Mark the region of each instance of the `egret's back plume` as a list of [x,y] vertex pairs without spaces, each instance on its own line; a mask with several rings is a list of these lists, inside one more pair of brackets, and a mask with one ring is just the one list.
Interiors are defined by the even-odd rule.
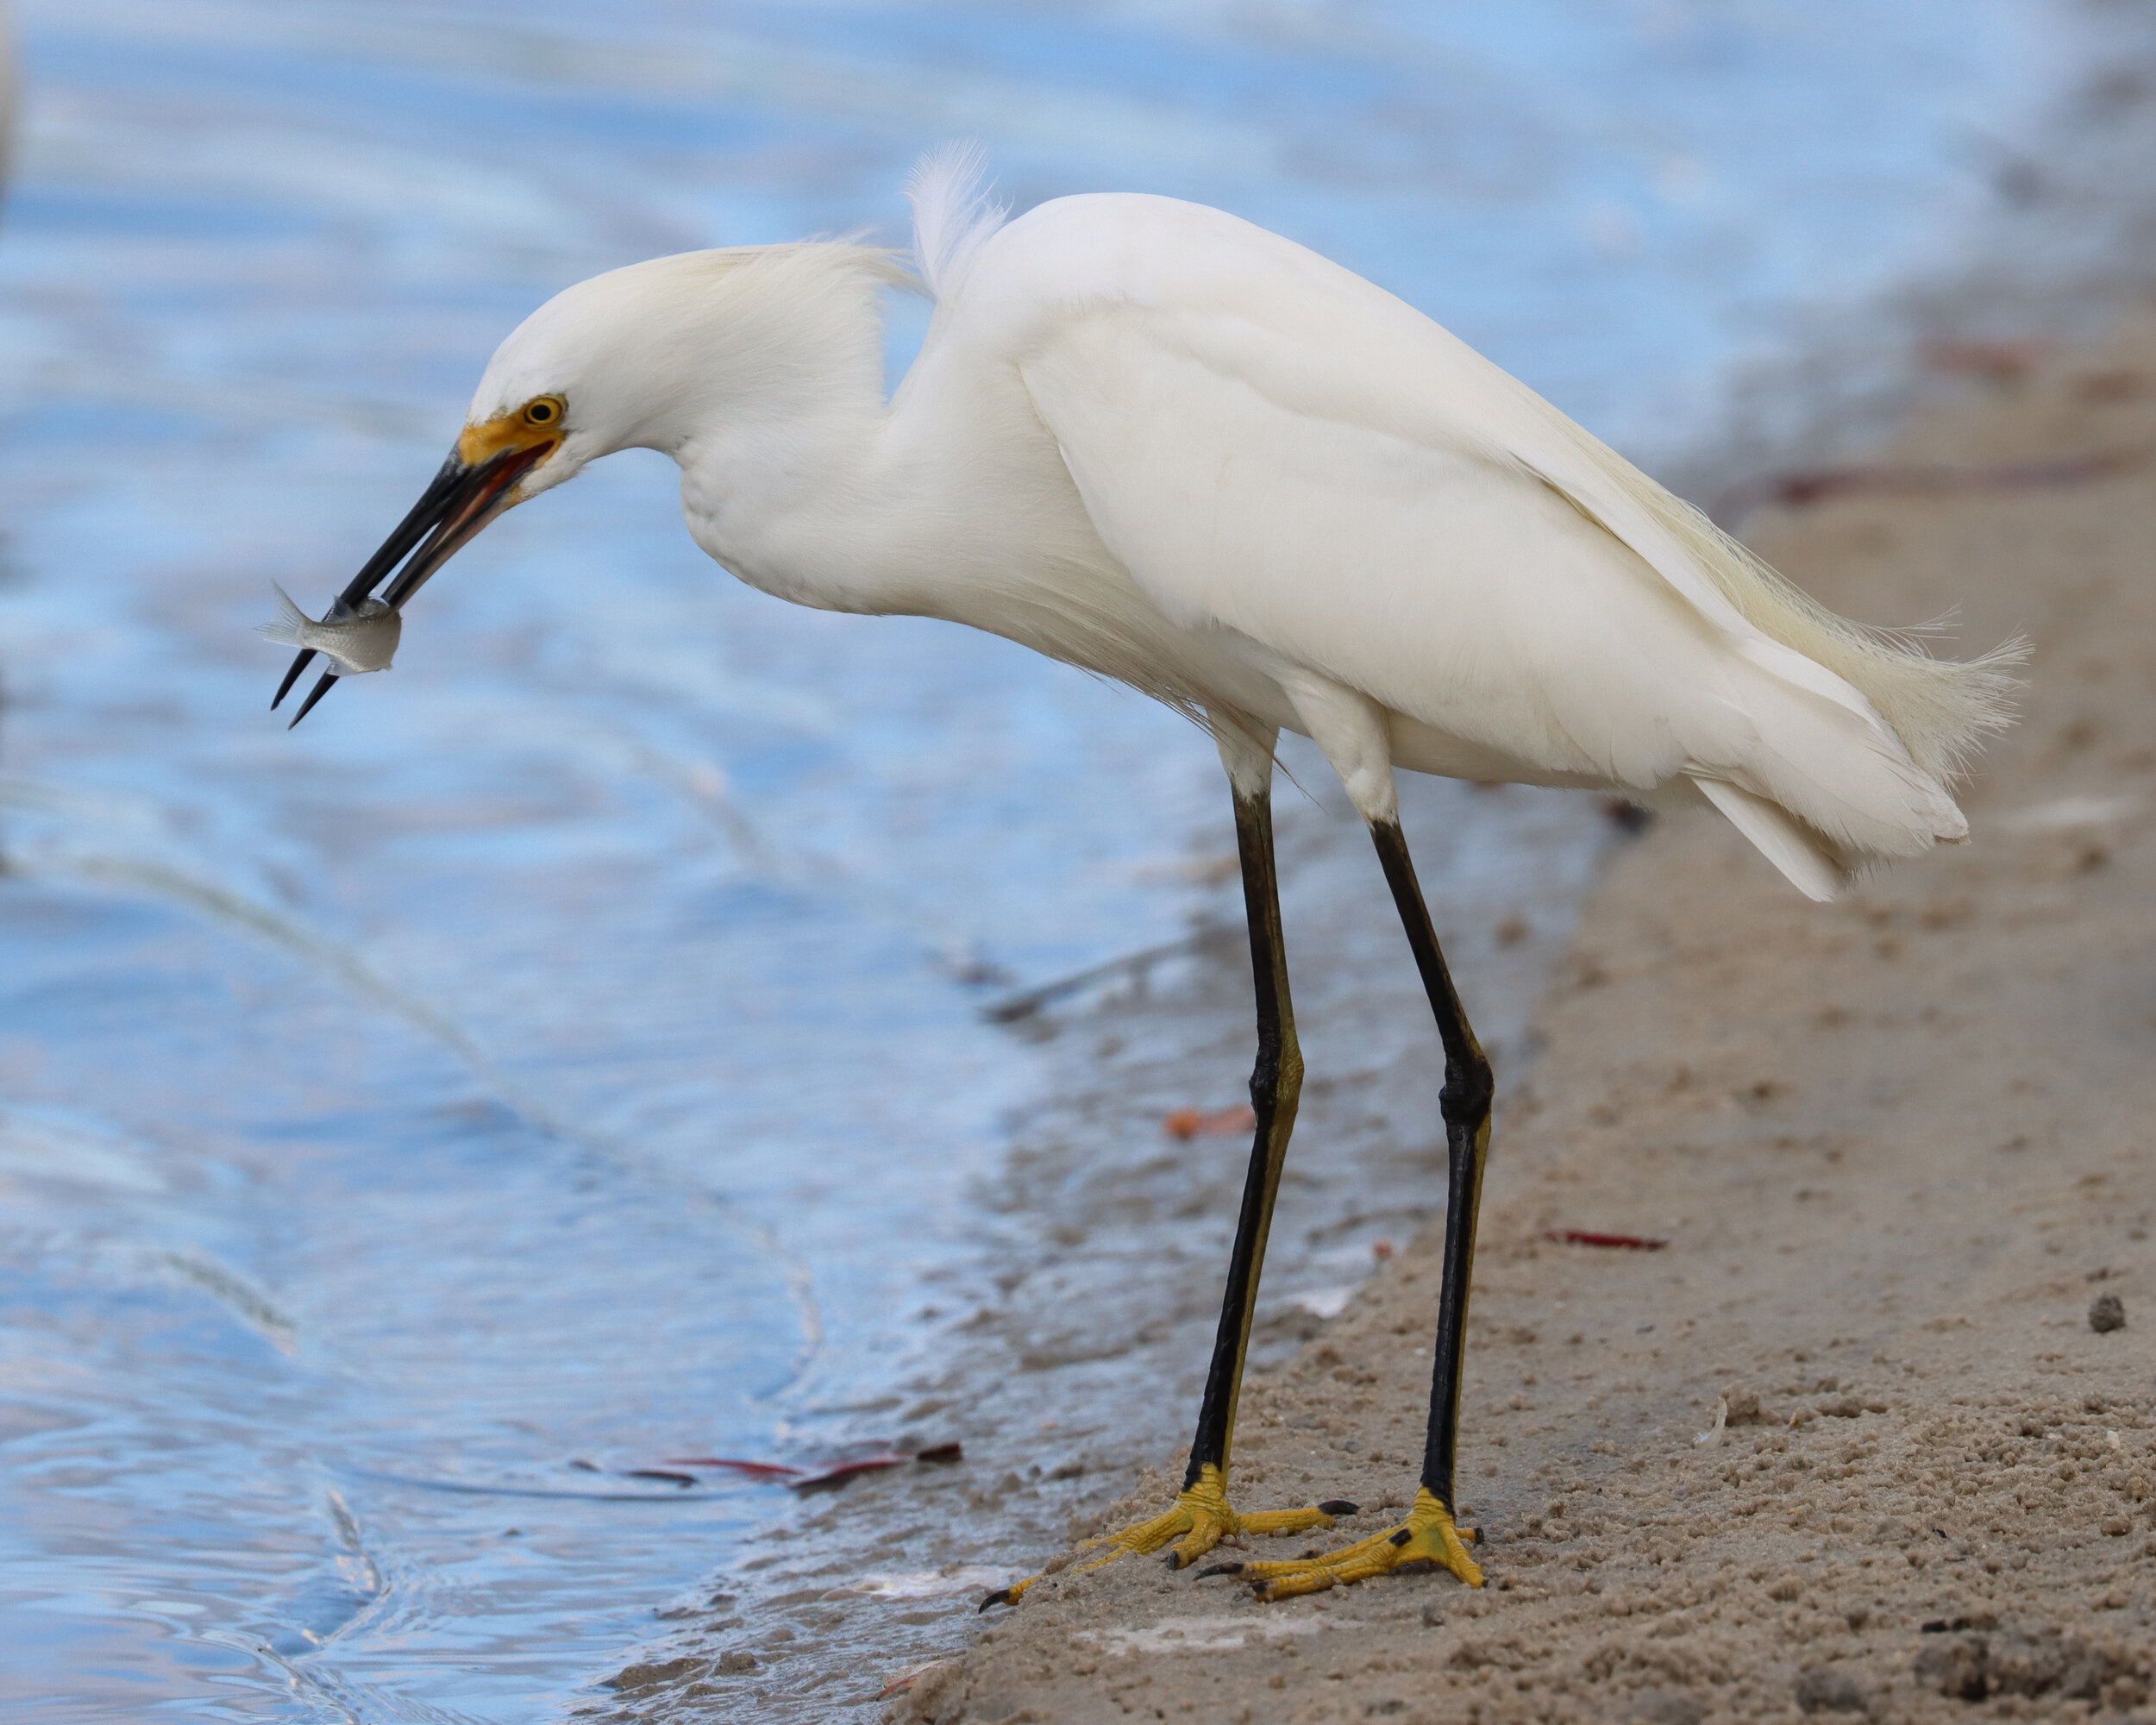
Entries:
[[1006,222],[1007,207],[989,198],[986,186],[986,158],[975,144],[960,141],[946,145],[923,159],[907,181],[906,191],[914,216],[914,260],[921,279],[933,298],[940,299],[956,288],[981,244]]

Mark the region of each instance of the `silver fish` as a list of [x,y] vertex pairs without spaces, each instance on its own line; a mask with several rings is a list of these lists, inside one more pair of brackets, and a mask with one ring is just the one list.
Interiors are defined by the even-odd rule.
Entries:
[[401,637],[401,612],[378,599],[369,598],[354,608],[340,599],[320,621],[310,618],[279,584],[273,582],[279,605],[279,618],[260,626],[260,632],[270,641],[315,649],[335,662],[341,674],[358,674],[390,668]]

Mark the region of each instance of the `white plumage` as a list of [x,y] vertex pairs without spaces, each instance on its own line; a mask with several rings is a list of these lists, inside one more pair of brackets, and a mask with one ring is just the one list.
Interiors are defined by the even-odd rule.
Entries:
[[[1484,1579],[1454,1518],[1466,1312],[1494,1079],[1451,980],[1397,819],[1395,768],[1651,794],[1696,787],[1800,889],[1825,899],[1868,859],[1913,854],[1967,831],[1945,783],[1962,750],[2004,716],[2005,656],[1954,665],[1828,614],[1624,461],[1412,308],[1311,252],[1218,211],[1154,197],[1063,198],[1007,223],[981,194],[977,161],[962,151],[934,157],[914,179],[918,280],[892,253],[838,242],[700,253],[647,262],[572,287],[538,310],[494,354],[450,459],[339,600],[398,610],[487,521],[615,449],[643,445],[676,459],[690,530],[719,563],[776,596],[832,610],[930,615],[987,630],[1155,694],[1212,729],[1232,784],[1257,1025],[1251,1159],[1183,1490],[1170,1510],[1102,1540],[1096,1562],[1167,1548],[1181,1567],[1232,1534],[1308,1531],[1351,1504],[1244,1513],[1227,1496],[1235,1414],[1263,1260],[1302,1080],[1280,918],[1269,800],[1277,731],[1311,735],[1366,819],[1444,1046],[1448,1199],[1428,1436],[1415,1503],[1398,1528],[1304,1560],[1225,1565],[1277,1599],[1430,1562],[1477,1586]],[[924,284],[937,305],[920,355],[893,398],[883,392],[881,294]],[[312,659],[317,637],[286,619],[301,645],[277,700]],[[985,1603],[1016,1603],[1035,1583],[1019,1581]],[[337,680],[320,679],[298,718]]]
[[830,609],[931,615],[985,629],[1150,692],[1234,739],[1288,728],[1313,736],[1372,820],[1393,811],[1392,768],[1648,794],[1695,784],[1802,891],[1822,899],[1871,859],[1911,855],[1967,831],[1946,782],[1972,740],[2004,720],[2008,653],[1958,664],[1833,616],[1546,403],[1405,303],[1304,248],[1215,210],[1144,195],[1066,197],[1009,222],[981,197],[975,158],[947,151],[916,173],[917,267],[937,306],[921,354],[893,398],[882,394],[881,292],[909,277],[891,253],[840,242],[696,253],[635,266],[570,288],[537,311],[495,354],[469,416],[483,428],[544,393],[569,405],[561,446],[517,481],[520,501],[616,448],[654,446],[680,462],[686,517],[700,545],[743,579],[788,599]]

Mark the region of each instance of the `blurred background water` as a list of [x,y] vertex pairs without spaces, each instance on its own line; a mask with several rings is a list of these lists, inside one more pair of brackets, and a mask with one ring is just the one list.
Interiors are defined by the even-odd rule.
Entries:
[[[275,577],[318,610],[431,474],[492,346],[546,294],[590,273],[664,251],[865,229],[898,240],[906,166],[947,136],[979,138],[1018,206],[1072,190],[1145,189],[1214,202],[1329,253],[1428,310],[1633,454],[1711,472],[1742,378],[1775,375],[1833,320],[2000,254],[1998,220],[2118,70],[2118,31],[2147,9],[2027,0],[1519,0],[1500,6],[1130,0],[1087,5],[400,0],[23,0],[27,102],[0,273],[0,1707],[11,1718],[536,1719],[605,1707],[675,1717],[844,1717],[905,1653],[950,1644],[982,1582],[1041,1558],[1087,1479],[1163,1452],[1190,1421],[1244,1146],[1163,1138],[1163,1108],[1233,1102],[1249,1055],[1225,801],[1208,743],[1138,698],[943,625],[798,613],[734,585],[687,542],[663,460],[625,455],[496,527],[417,604],[395,674],[350,682],[297,733],[263,709],[285,656],[254,637]],[[1307,750],[1282,828],[1313,1094],[1277,1240],[1260,1354],[1293,1346],[1438,1197],[1431,1050],[1373,867]],[[1409,808],[1428,880],[1507,1074],[1608,829],[1579,799],[1425,784]],[[816,1518],[768,1484],[671,1486],[617,1471],[684,1452],[812,1461],[864,1445],[963,1440],[967,1468]],[[755,1676],[697,1686],[617,1674],[686,1633],[759,1648]],[[1000,1026],[984,1001],[1163,944],[1170,956]],[[925,312],[896,302],[891,348],[901,368]],[[872,1559],[881,1592],[825,1597]]]

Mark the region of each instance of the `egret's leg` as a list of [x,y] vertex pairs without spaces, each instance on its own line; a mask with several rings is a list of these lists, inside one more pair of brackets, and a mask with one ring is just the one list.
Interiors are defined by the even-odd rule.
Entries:
[[1168,1514],[1122,1536],[1127,1550],[1144,1552],[1174,1541],[1169,1561],[1180,1569],[1232,1534],[1287,1534],[1331,1524],[1332,1514],[1355,1514],[1355,1505],[1335,1502],[1309,1509],[1241,1514],[1228,1506],[1226,1490],[1237,1408],[1271,1219],[1297,1111],[1303,1068],[1294,1019],[1282,928],[1269,786],[1235,794],[1235,812],[1255,987],[1258,1049],[1249,1086],[1256,1126],[1216,1338],[1182,1494]]
[[1493,1086],[1491,1071],[1459,1000],[1431,922],[1400,824],[1393,818],[1370,821],[1372,836],[1437,1021],[1446,1065],[1439,1106],[1446,1138],[1449,1182],[1441,1291],[1426,1446],[1416,1502],[1401,1526],[1314,1560],[1225,1565],[1208,1573],[1233,1572],[1254,1580],[1261,1597],[1277,1600],[1369,1578],[1413,1562],[1431,1562],[1450,1570],[1470,1585],[1481,1586],[1482,1572],[1467,1551],[1467,1541],[1477,1536],[1455,1526],[1455,1477],[1465,1326],[1482,1170],[1487,1153]]
[[1437,1022],[1446,1063],[1439,1107],[1446,1134],[1449,1184],[1438,1324],[1435,1340],[1432,1402],[1420,1486],[1449,1510],[1455,1505],[1458,1418],[1468,1307],[1483,1169],[1487,1157],[1494,1088],[1492,1072],[1457,993],[1430,919],[1400,825],[1396,821],[1372,826],[1373,837]]
[[1303,1067],[1294,1020],[1280,918],[1269,792],[1235,798],[1235,812],[1255,986],[1258,1048],[1248,1088],[1257,1124],[1214,1346],[1184,1484],[1186,1490],[1200,1485],[1208,1470],[1224,1479],[1228,1469],[1241,1382],[1272,1214],[1298,1107]]
[[[1303,1067],[1294,1023],[1280,915],[1269,799],[1270,749],[1264,750],[1262,770],[1223,743],[1235,794],[1235,815],[1256,990],[1258,1051],[1249,1088],[1257,1126],[1216,1339],[1182,1492],[1170,1509],[1146,1522],[1087,1543],[1100,1552],[1080,1569],[1169,1547],[1169,1565],[1181,1569],[1229,1536],[1249,1534],[1285,1534],[1331,1525],[1334,1514],[1356,1514],[1356,1505],[1338,1501],[1293,1510],[1241,1513],[1227,1501],[1226,1484],[1241,1382],[1271,1217],[1297,1109]],[[983,1605],[1016,1602],[1033,1583],[1028,1579],[992,1596]]]

